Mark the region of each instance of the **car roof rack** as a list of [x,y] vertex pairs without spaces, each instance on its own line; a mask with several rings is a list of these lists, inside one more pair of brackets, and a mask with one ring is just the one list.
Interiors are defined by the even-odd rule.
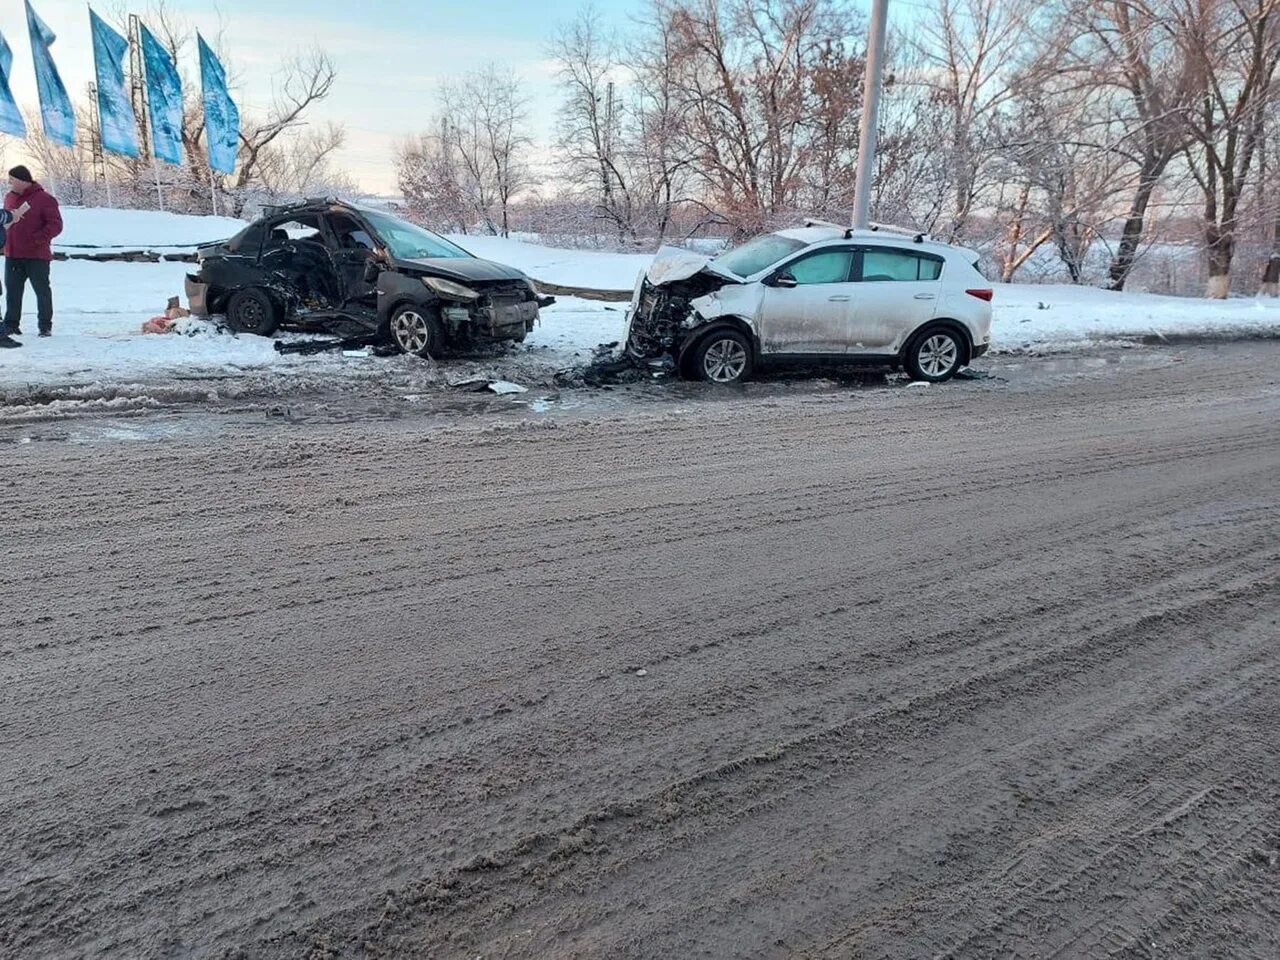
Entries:
[[848,230],[848,225],[837,224],[833,222],[818,218],[808,217],[803,220],[804,227],[808,228],[821,226],[841,230]]
[[917,230],[890,224],[870,223],[868,229],[872,232],[888,233],[912,238],[913,242],[917,243],[921,243],[930,238],[927,233]]
[[[890,224],[872,223],[865,232],[876,233],[887,233],[912,238],[913,242],[920,243],[931,238],[924,232]],[[805,227],[827,227],[844,231],[844,239],[852,239],[859,231],[850,226],[838,224],[824,219],[808,217],[803,221]]]

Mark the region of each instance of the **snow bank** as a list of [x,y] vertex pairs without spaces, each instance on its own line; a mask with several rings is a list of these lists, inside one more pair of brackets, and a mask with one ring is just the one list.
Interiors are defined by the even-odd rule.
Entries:
[[454,235],[449,238],[475,256],[508,264],[521,270],[534,279],[554,284],[601,290],[632,290],[640,273],[648,268],[653,259],[652,254],[628,254],[552,248],[514,239],[495,237]]
[[1280,300],[1268,298],[1239,298],[1220,301],[1173,297],[1142,293],[1119,293],[1095,288],[1066,285],[1034,285],[996,284],[993,306],[993,341],[997,349],[1011,349],[1122,337],[1207,335],[1212,336],[1253,335],[1280,332]]
[[160,212],[93,208],[63,207],[64,231],[54,243],[55,250],[70,253],[105,251],[115,248],[162,251],[188,249],[200,244],[226,239],[244,227],[244,222],[233,218],[192,216]]

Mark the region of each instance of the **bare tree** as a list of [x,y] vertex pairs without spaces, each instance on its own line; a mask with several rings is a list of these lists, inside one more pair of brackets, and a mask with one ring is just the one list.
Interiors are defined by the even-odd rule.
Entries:
[[277,74],[272,105],[265,116],[242,124],[240,163],[235,186],[242,189],[252,185],[272,147],[289,132],[303,125],[308,111],[329,96],[337,79],[337,69],[328,54],[318,49],[313,49],[286,60]]
[[1240,206],[1262,138],[1267,108],[1273,102],[1275,73],[1280,61],[1280,5],[1277,0],[1172,0],[1173,12],[1167,28],[1176,34],[1191,64],[1197,84],[1197,107],[1187,113],[1187,124],[1195,144],[1185,150],[1190,169],[1204,197],[1203,220],[1208,269],[1207,297],[1224,298],[1228,295]]
[[[774,218],[825,202],[840,190],[835,177],[847,178],[857,134],[856,79],[861,63],[861,48],[853,49],[862,27],[848,7],[836,0],[656,0],[652,20],[660,28],[663,95],[670,105],[663,118],[675,121],[677,136],[692,160],[690,172],[701,181],[702,195],[742,233],[758,230]],[[655,64],[650,59],[645,71],[652,78]]]
[[444,86],[441,99],[444,116],[443,138],[456,157],[463,191],[473,211],[490,233],[509,236],[512,206],[516,197],[530,186],[532,178],[525,158],[532,141],[527,133],[528,103],[513,72],[490,65]]
[[1122,290],[1136,263],[1147,227],[1150,204],[1172,161],[1182,153],[1190,139],[1185,120],[1194,93],[1188,58],[1176,37],[1159,26],[1167,20],[1164,0],[1067,0],[1057,21],[1069,42],[1061,45],[1057,60],[1082,86],[1109,94],[1110,118],[1104,133],[1115,155],[1126,161],[1132,172],[1131,194],[1119,241],[1107,271],[1110,289]]
[[632,197],[627,159],[631,151],[623,130],[626,106],[616,79],[622,72],[616,39],[604,31],[595,7],[587,7],[569,24],[560,29],[551,43],[550,54],[557,64],[560,84],[565,96],[559,116],[558,146],[566,180],[590,196],[597,216],[612,223],[620,240],[636,240],[636,211]]
[[944,109],[945,154],[949,159],[947,186],[953,202],[940,231],[950,241],[964,238],[975,206],[985,185],[982,174],[1001,146],[997,133],[1000,115],[1016,94],[1014,79],[1027,56],[1032,16],[1040,5],[1034,0],[939,0],[930,16],[925,17],[916,30],[914,43],[919,65],[904,81],[924,87]]
[[398,183],[410,217],[442,231],[466,233],[472,214],[457,157],[447,132],[447,120],[441,120],[441,133],[433,135],[423,134],[402,143],[396,150],[395,161]]

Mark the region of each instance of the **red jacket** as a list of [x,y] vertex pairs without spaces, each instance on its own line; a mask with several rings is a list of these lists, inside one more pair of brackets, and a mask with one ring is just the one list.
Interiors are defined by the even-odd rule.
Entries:
[[15,210],[24,203],[29,203],[30,209],[22,219],[8,226],[4,249],[4,256],[21,259],[52,260],[51,242],[63,231],[63,224],[57,200],[49,194],[37,183],[33,183],[24,193],[9,192],[4,201],[4,209]]

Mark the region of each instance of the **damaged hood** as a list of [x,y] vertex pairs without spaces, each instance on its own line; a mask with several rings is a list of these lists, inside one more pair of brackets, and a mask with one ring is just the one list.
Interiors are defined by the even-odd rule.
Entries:
[[516,268],[491,261],[474,258],[423,258],[395,261],[405,268],[443,278],[463,282],[481,283],[526,280],[526,275]]
[[734,283],[743,283],[741,278],[724,269],[717,266],[711,258],[701,255],[689,253],[678,253],[656,259],[650,267],[646,275],[649,282],[657,287],[688,279],[700,273],[704,273]]

